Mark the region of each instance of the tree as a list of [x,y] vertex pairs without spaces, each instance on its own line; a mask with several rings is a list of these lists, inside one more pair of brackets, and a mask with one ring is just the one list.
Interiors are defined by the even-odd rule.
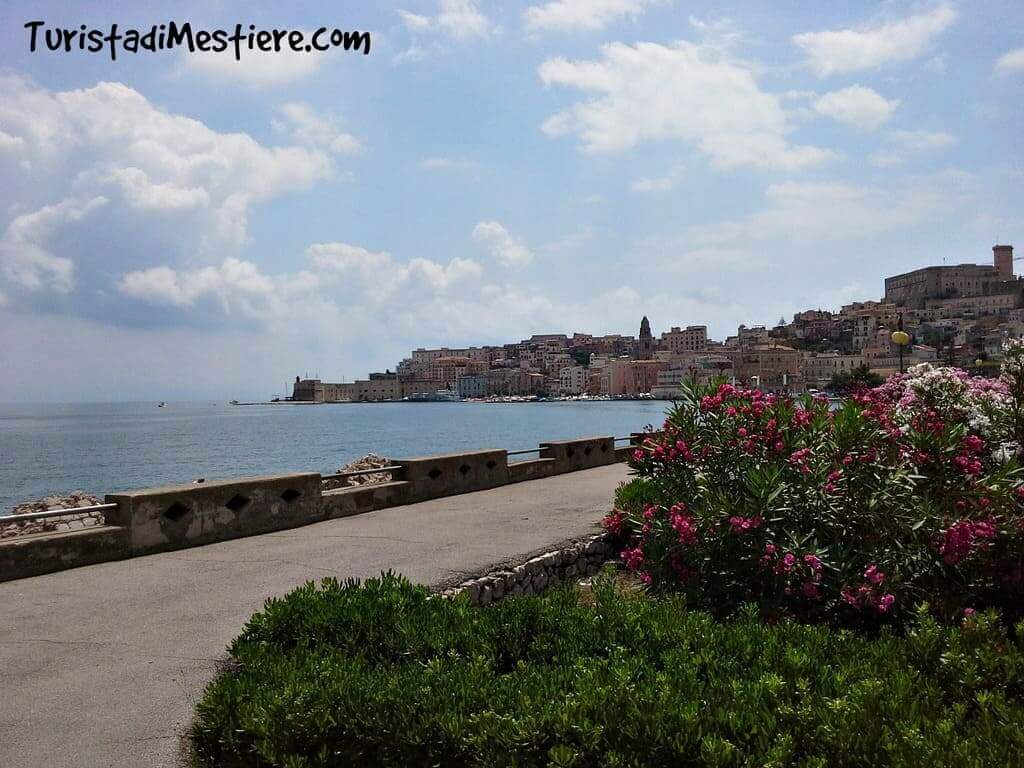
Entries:
[[829,386],[830,390],[840,394],[845,394],[863,388],[873,388],[881,385],[884,380],[880,375],[871,371],[865,363],[857,368],[850,371],[842,371],[834,373],[831,378]]
[[583,349],[572,349],[569,354],[577,364],[583,367],[589,367],[589,364],[591,353]]

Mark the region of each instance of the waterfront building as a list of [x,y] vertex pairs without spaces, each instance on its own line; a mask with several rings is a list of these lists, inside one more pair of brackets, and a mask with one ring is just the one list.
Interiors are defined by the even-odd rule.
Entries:
[[488,397],[489,392],[489,377],[485,374],[476,374],[474,375],[465,375],[459,376],[456,382],[456,391],[459,397],[464,399]]
[[559,372],[559,392],[563,395],[577,396],[586,392],[589,372],[588,368],[579,365],[563,367]]
[[864,355],[859,353],[851,354],[843,354],[834,350],[822,353],[810,352],[802,352],[802,370],[806,386],[817,388],[824,388],[828,386],[833,376],[840,373],[848,373],[859,368],[865,364]]

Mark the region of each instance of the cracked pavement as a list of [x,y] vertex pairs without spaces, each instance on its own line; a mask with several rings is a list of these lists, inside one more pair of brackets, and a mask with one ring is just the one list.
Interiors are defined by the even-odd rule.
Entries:
[[449,583],[508,560],[523,558],[594,531],[598,518],[611,508],[614,488],[628,476],[627,466],[618,464],[215,544],[86,567],[0,584],[0,766],[19,768],[127,768],[180,765],[180,740],[190,721],[192,708],[223,658],[227,644],[268,597],[282,594],[306,581],[327,576],[367,578],[389,568],[427,585]]

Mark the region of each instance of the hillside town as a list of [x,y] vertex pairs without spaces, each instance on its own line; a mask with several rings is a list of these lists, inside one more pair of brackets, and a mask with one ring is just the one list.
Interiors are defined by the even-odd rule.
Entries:
[[456,348],[415,349],[392,370],[370,373],[367,379],[338,383],[296,377],[291,400],[302,402],[358,402],[546,398],[638,398],[671,399],[679,395],[681,382],[692,378],[702,383],[721,376],[769,392],[801,393],[826,389],[843,377],[868,374],[883,379],[915,363],[937,361],[982,371],[996,364],[1005,339],[1024,337],[1024,278],[1014,276],[1012,245],[994,245],[991,263],[929,266],[885,278],[882,298],[851,303],[838,310],[810,309],[795,313],[790,323],[782,319],[775,327],[739,325],[736,334],[721,341],[709,339],[706,325],[673,326],[656,337],[646,316],[642,318],[638,335],[538,334],[513,344]]

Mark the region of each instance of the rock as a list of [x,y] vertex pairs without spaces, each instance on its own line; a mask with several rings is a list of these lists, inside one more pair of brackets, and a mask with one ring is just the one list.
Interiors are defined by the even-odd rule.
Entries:
[[482,606],[488,605],[492,600],[492,588],[488,585],[484,585],[479,589],[478,604]]
[[532,587],[538,592],[544,589],[548,584],[549,579],[546,573],[542,572],[532,576]]
[[[329,480],[324,483],[325,490],[342,487],[351,487],[385,482],[389,482],[393,479],[391,472],[381,472],[352,476],[339,480]],[[340,468],[338,473],[366,470],[390,466],[390,462],[387,458],[371,453]]]
[[494,600],[499,600],[505,595],[505,581],[501,579],[493,580],[491,587],[492,595]]
[[75,514],[73,510],[78,507],[91,506],[103,503],[97,496],[80,491],[75,491],[62,495],[52,495],[18,504],[11,510],[11,514],[22,514],[47,511],[53,509],[68,509],[70,513],[66,516],[22,521],[6,521],[0,515],[0,539],[26,534],[66,531],[72,529],[81,529],[97,525],[103,525],[105,521],[102,511]]

